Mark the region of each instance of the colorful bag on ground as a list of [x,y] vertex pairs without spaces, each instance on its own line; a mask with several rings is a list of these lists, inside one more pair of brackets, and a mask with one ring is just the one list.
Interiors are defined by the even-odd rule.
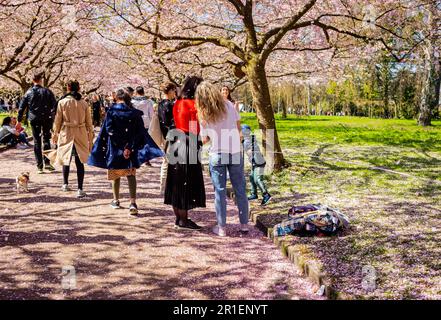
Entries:
[[310,212],[315,211],[319,209],[319,206],[317,205],[308,205],[304,206],[293,206],[288,212],[288,217],[293,217],[293,216],[307,212]]
[[[336,209],[318,204],[316,205],[311,205],[299,207],[294,207],[290,209],[288,214],[289,218],[281,223],[276,225],[273,232],[275,237],[283,236],[303,232],[312,233],[314,234],[320,232],[327,234],[334,234],[337,230],[349,227],[349,221],[348,217]],[[300,213],[300,211],[304,211],[304,213]]]

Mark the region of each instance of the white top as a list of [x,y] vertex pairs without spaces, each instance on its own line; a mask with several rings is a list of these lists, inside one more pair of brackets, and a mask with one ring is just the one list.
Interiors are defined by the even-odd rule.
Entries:
[[11,127],[11,126],[6,125],[2,127],[4,128],[10,132],[11,134],[16,135],[17,135],[17,131],[15,127]]
[[147,97],[135,97],[132,99],[132,103],[135,108],[143,112],[143,116],[142,116],[145,128],[148,129],[153,116],[154,110],[153,106],[154,102],[150,99],[145,98]]
[[224,117],[216,123],[208,123],[204,121],[201,122],[201,129],[200,134],[202,138],[209,137],[211,143],[210,154],[225,153],[235,154],[241,152],[240,134],[236,123],[240,120],[240,117],[234,106],[230,101],[225,103],[227,111]]

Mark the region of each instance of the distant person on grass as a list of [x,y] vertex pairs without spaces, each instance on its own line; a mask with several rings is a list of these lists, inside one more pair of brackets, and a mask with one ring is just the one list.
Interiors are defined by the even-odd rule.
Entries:
[[209,161],[210,173],[215,193],[215,204],[217,224],[213,229],[214,233],[220,236],[226,236],[227,195],[226,193],[227,171],[228,173],[236,196],[240,222],[241,223],[240,232],[248,232],[249,208],[248,200],[246,194],[246,183],[244,175],[244,166],[241,148],[241,135],[240,118],[233,104],[224,100],[218,87],[207,82],[202,82],[198,87],[196,93],[196,106],[201,126],[201,136],[203,143],[211,143],[209,154]]
[[63,167],[63,182],[62,191],[67,192],[71,191],[68,180],[69,176],[72,157],[74,157],[77,170],[77,179],[78,183],[77,198],[83,198],[87,195],[83,190],[83,185],[85,172],[84,163],[86,163],[90,153],[93,143],[94,134],[90,108],[88,103],[84,100],[79,92],[81,87],[77,81],[69,81],[67,85],[67,93],[58,103],[58,107],[53,128],[53,143],[59,146],[57,150],[47,153],[52,163],[62,165]]
[[129,213],[132,215],[138,215],[138,208],[136,202],[136,190],[137,186],[136,177],[136,170],[144,163],[154,158],[163,156],[163,153],[155,143],[144,127],[142,116],[142,112],[134,108],[131,101],[131,97],[127,90],[123,89],[119,89],[116,93],[116,103],[110,107],[107,113],[99,135],[96,140],[88,161],[89,165],[101,168],[108,169],[108,180],[112,181],[113,196],[114,198],[110,206],[115,209],[120,209],[120,189],[121,177],[127,177],[129,187],[130,199]]
[[26,114],[30,123],[34,140],[34,152],[37,164],[38,174],[44,173],[43,168],[51,172],[55,170],[48,158],[44,157],[43,160],[43,150],[50,150],[51,130],[55,116],[57,103],[54,94],[48,89],[43,87],[43,73],[36,73],[33,77],[33,87],[28,90],[20,104],[18,116],[18,122],[22,122]]
[[14,124],[13,118],[9,117],[3,118],[2,126],[0,129],[0,144],[5,144],[11,146],[15,146],[19,149],[26,149],[30,146],[25,133],[21,132],[16,127],[16,123]]
[[16,117],[11,117],[11,126],[13,126],[16,130],[17,132],[22,133],[26,136],[24,137],[28,137],[27,132],[26,134],[25,130],[20,122],[18,122]]

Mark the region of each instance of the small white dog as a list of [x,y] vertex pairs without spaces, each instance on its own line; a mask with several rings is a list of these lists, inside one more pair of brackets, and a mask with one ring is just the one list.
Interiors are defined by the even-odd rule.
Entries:
[[28,184],[30,180],[30,173],[28,172],[22,172],[16,179],[16,185],[17,193],[19,193],[21,189],[22,190],[26,192],[29,192],[28,188]]

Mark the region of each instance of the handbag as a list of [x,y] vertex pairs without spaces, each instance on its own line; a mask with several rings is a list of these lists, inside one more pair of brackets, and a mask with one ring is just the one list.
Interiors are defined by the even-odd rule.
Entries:
[[150,123],[148,131],[149,134],[157,145],[161,148],[163,149],[164,148],[165,140],[162,134],[161,128],[160,127],[159,118],[157,112],[154,112],[151,120]]

